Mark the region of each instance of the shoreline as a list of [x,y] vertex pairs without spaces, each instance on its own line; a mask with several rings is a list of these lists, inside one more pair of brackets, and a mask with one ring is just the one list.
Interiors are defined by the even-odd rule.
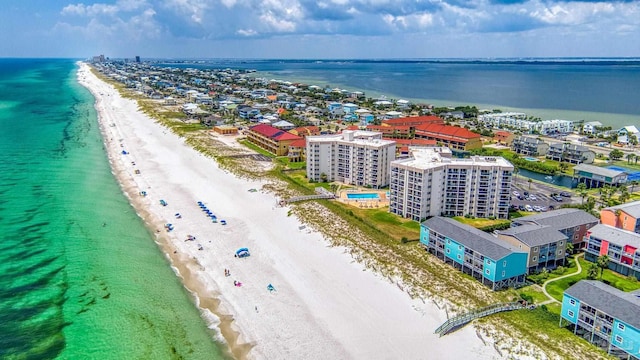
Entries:
[[[501,358],[492,343],[479,338],[471,325],[440,339],[433,332],[446,318],[446,312],[429,303],[413,299],[393,283],[354,261],[344,248],[332,247],[320,233],[301,228],[301,221],[289,214],[289,208],[274,207],[277,199],[262,189],[265,182],[238,178],[220,169],[215,161],[195,151],[180,138],[139,111],[135,101],[122,98],[114,88],[98,79],[88,69],[88,65],[81,63],[77,81],[92,92],[104,142],[113,172],[133,207],[154,235],[156,241],[205,317],[208,312],[218,318],[219,324],[205,319],[225,340],[233,357],[239,359],[270,358],[394,358],[419,359],[428,353],[439,359],[468,357],[484,359]],[[203,201],[221,219],[227,219],[228,225],[213,224],[196,205],[196,201]],[[240,247],[251,248],[251,257],[244,259],[233,258],[233,253]],[[168,221],[175,225],[175,229],[167,233],[163,228]],[[197,235],[198,241],[184,241],[188,233]],[[273,284],[278,291],[268,292],[267,284]],[[222,269],[230,269],[233,276],[226,277]],[[159,205],[158,199],[166,199],[168,206]],[[241,287],[234,286],[235,279],[244,283]],[[147,197],[140,196],[139,191],[148,191]],[[171,215],[178,212],[182,215],[180,220]],[[247,192],[254,187],[259,192]]]

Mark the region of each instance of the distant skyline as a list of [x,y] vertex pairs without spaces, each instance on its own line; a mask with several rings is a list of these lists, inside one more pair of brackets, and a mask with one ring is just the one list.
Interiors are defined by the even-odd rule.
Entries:
[[25,1],[5,1],[0,16],[0,57],[66,57],[83,58],[100,54],[115,58],[214,58],[294,58],[299,59],[412,58],[579,57],[640,57],[640,1],[496,0],[182,0],[112,0],[73,2],[66,0],[29,0]]

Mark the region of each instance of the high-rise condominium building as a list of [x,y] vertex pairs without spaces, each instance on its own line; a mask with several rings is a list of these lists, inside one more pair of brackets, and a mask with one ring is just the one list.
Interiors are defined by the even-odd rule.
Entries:
[[431,216],[461,216],[469,214],[481,218],[493,217],[500,218],[507,218],[510,204],[510,190],[513,165],[501,157],[474,156],[464,159],[452,158],[450,148],[411,148],[411,158],[395,160],[391,163],[390,200],[390,212],[419,221]]
[[308,136],[306,145],[307,177],[316,181],[337,181],[360,186],[369,186],[377,188],[389,185],[389,163],[395,159],[395,142],[390,140],[384,140],[381,133],[366,131],[355,131],[345,130],[340,134],[332,135]]

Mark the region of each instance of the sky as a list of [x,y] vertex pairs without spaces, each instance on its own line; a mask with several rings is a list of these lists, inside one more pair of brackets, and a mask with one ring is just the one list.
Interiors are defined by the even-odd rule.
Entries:
[[0,57],[48,57],[85,58],[100,54],[113,58],[241,58],[323,59],[449,58],[586,57],[640,57],[640,0],[600,1],[576,0],[110,0],[74,2],[67,0],[0,0]]

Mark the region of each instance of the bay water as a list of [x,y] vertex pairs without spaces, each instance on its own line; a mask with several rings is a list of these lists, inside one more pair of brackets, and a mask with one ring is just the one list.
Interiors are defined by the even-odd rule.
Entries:
[[76,82],[76,65],[73,60],[47,59],[0,59],[0,359],[228,359],[224,346],[214,340],[216,334],[210,330],[148,231],[123,194],[111,172],[101,137],[91,94]]

